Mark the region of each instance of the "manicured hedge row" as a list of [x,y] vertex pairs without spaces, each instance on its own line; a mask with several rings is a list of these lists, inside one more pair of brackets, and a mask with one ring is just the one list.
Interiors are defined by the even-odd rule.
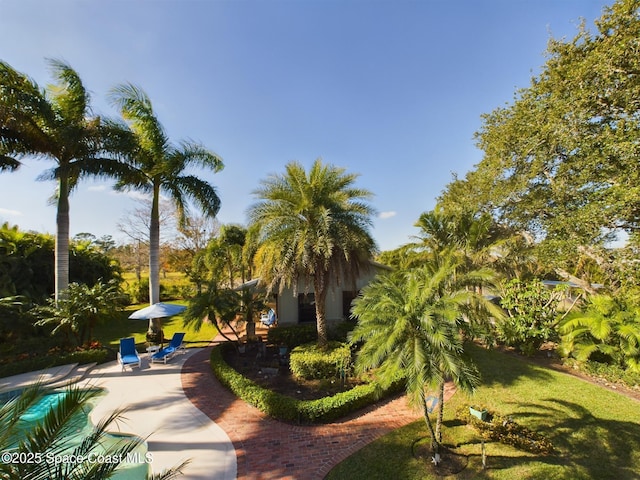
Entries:
[[290,365],[291,371],[296,377],[306,379],[319,379],[340,377],[341,370],[348,374],[351,364],[351,351],[348,345],[337,342],[330,342],[326,349],[319,348],[316,343],[303,345],[297,347],[291,352],[290,359]]
[[[280,325],[274,328],[270,328],[267,334],[267,342],[276,345],[285,345],[291,350],[297,346],[317,341],[317,329],[315,324],[297,324],[295,325]],[[351,321],[342,321],[337,323],[329,325],[328,336],[329,340],[345,342],[349,333],[355,326],[355,322]]]
[[379,399],[401,390],[404,385],[400,380],[385,391],[381,391],[376,383],[357,386],[351,390],[317,400],[305,401],[292,398],[261,387],[245,377],[227,364],[223,358],[223,348],[229,346],[224,344],[213,348],[211,356],[211,367],[218,380],[240,398],[259,409],[266,414],[283,421],[301,424],[326,423],[340,418],[349,413],[374,403]]
[[315,324],[311,324],[307,325],[288,325],[286,326],[280,325],[275,328],[268,329],[267,338],[267,342],[276,345],[285,345],[291,350],[300,345],[312,342],[317,340],[317,330]]
[[[103,363],[109,359],[110,353],[105,349],[93,349],[69,353],[45,356],[36,356],[30,357],[6,364],[0,365],[0,378],[62,365],[77,363],[84,364],[96,362],[97,364]],[[113,354],[113,359],[115,359],[115,354]]]

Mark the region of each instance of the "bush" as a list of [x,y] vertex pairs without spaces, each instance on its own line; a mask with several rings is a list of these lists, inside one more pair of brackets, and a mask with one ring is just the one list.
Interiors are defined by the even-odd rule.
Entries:
[[538,280],[523,282],[517,279],[513,279],[506,283],[502,289],[501,307],[505,309],[507,316],[496,324],[498,338],[507,345],[515,347],[522,353],[528,356],[534,355],[539,349],[541,345],[547,341],[556,339],[557,333],[555,327],[559,306],[565,295],[566,287],[557,287],[553,290],[549,290]]
[[340,342],[347,342],[348,335],[356,326],[357,322],[349,320],[345,320],[332,325],[331,323],[328,333],[329,340],[334,340]]
[[267,336],[268,343],[279,345],[286,345],[291,350],[300,345],[310,343],[317,340],[317,330],[315,324],[301,324],[303,325],[279,326],[269,329]]
[[629,388],[640,388],[640,373],[615,365],[592,361],[580,362],[574,359],[569,358],[562,360],[564,364],[573,368],[578,369],[593,377],[607,381],[611,383],[621,383]]
[[403,386],[401,380],[395,383],[389,388],[383,391],[376,382],[358,386],[348,391],[320,399],[308,401],[303,401],[286,396],[261,387],[245,377],[227,364],[223,358],[222,349],[232,347],[226,343],[213,348],[211,356],[211,367],[218,380],[240,398],[259,409],[264,413],[280,420],[302,424],[321,423],[335,420],[351,412],[372,404],[380,398],[399,391]]
[[337,342],[330,342],[326,349],[321,349],[315,344],[308,344],[296,347],[291,353],[290,358],[290,367],[294,377],[306,379],[317,379],[330,378],[344,374],[348,374],[351,366],[351,351],[348,345]]
[[81,364],[94,363],[92,362],[101,363],[115,359],[115,354],[103,348],[80,350],[68,353],[62,353],[58,350],[51,350],[49,356],[22,354],[5,364],[0,365],[0,377],[4,377],[53,367],[63,365],[76,363]]
[[484,421],[470,414],[469,409],[469,405],[463,405],[457,412],[459,418],[471,425],[480,433],[482,437],[488,440],[495,441],[529,452],[537,454],[552,454],[554,449],[552,442],[544,436],[533,431],[528,428],[517,423],[507,417],[488,411],[487,420]]

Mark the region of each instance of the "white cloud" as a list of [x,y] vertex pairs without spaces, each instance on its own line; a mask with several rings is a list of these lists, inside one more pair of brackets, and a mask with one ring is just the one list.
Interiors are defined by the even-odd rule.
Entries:
[[152,199],[152,195],[149,193],[142,192],[134,190],[130,190],[120,191],[112,190],[111,194],[118,195],[122,195],[126,196],[135,200],[145,200],[149,201]]
[[386,212],[381,212],[377,217],[383,220],[391,218],[397,215],[397,212],[395,211],[384,211]]
[[3,208],[0,208],[0,214],[4,215],[13,216],[21,216],[24,214],[21,212],[16,210],[12,210]]
[[108,188],[104,185],[93,185],[95,186],[90,186],[86,189],[89,191],[94,191],[99,192],[104,191]]

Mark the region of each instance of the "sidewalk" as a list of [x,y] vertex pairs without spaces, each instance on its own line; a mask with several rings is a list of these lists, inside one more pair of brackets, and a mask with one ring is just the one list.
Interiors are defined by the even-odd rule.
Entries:
[[89,372],[84,383],[105,388],[107,393],[89,415],[94,424],[118,408],[126,407],[125,418],[110,429],[147,437],[148,450],[153,456],[151,470],[155,473],[179,464],[189,458],[190,462],[179,478],[187,480],[231,480],[236,478],[236,464],[235,451],[227,434],[194,406],[185,396],[181,386],[181,369],[185,361],[198,355],[199,349],[189,349],[186,354],[176,355],[167,365],[155,363],[151,367],[146,356],[142,354],[142,368],[128,368],[123,372],[117,361],[98,366]]
[[[283,423],[267,417],[257,409],[240,400],[220,384],[211,372],[209,358],[211,349],[203,349],[190,357],[184,365],[182,373],[182,384],[185,394],[193,404],[227,432],[235,448],[237,460],[237,478],[243,480],[289,479],[302,480],[321,480],[338,463],[377,438],[422,417],[408,407],[404,396],[398,397],[361,411],[341,421],[325,425],[299,426]],[[446,385],[445,398],[450,398],[455,391],[452,385]]]
[[[189,458],[190,462],[179,478],[187,480],[232,480],[236,478],[236,464],[235,451],[227,434],[200,411],[185,397],[181,384],[181,371],[184,363],[191,355],[196,355],[200,349],[189,349],[186,354],[175,356],[169,363],[150,366],[146,355],[142,354],[142,368],[127,368],[124,372],[118,362],[111,362],[97,366],[85,374],[78,385],[105,388],[105,394],[90,413],[91,421],[96,424],[117,409],[126,408],[123,419],[111,425],[109,431],[131,433],[147,439],[148,450],[152,455],[151,470],[154,474],[177,465]],[[71,364],[0,379],[0,392],[19,390],[36,383],[47,385],[63,382],[71,375],[77,365]]]

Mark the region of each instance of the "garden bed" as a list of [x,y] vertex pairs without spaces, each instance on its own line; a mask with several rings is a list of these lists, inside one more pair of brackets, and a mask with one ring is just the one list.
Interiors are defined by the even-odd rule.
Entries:
[[354,387],[363,383],[354,378],[348,378],[343,381],[338,378],[318,380],[310,380],[298,379],[291,374],[288,365],[288,355],[281,356],[277,347],[258,343],[248,344],[245,353],[240,353],[234,348],[225,349],[223,356],[226,363],[238,372],[258,385],[262,387],[289,397],[301,400],[314,400],[330,396],[350,390]]

